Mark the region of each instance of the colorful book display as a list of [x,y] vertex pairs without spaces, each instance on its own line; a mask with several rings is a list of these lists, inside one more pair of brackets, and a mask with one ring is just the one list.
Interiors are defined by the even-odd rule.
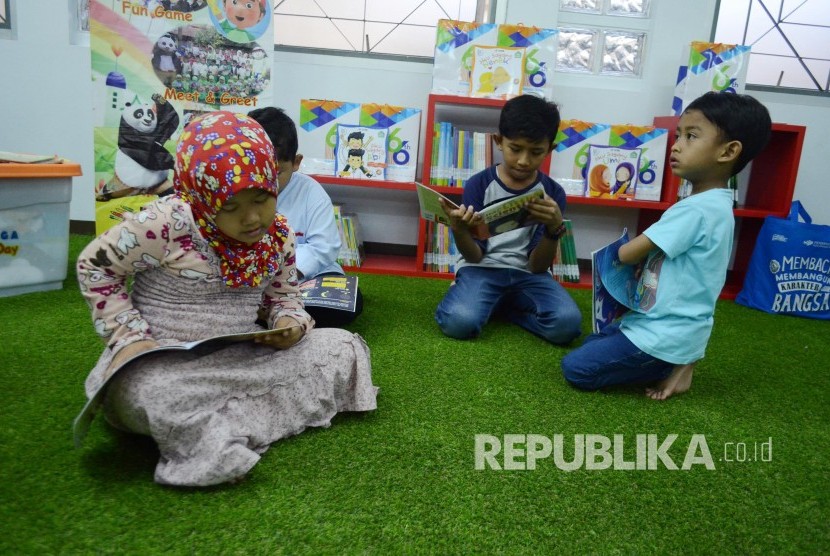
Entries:
[[493,133],[489,133],[459,129],[447,122],[435,122],[433,129],[433,140],[432,159],[430,163],[430,185],[457,187],[461,188],[472,176],[493,164]]
[[651,126],[636,126],[628,124],[615,124],[610,127],[609,146],[632,149],[636,148],[640,150],[639,168],[637,172],[635,200],[660,201],[665,164],[668,136],[668,129]]
[[626,195],[619,198],[633,198],[639,200],[660,201],[669,130],[652,126],[637,126],[629,124],[603,124],[570,119],[561,121],[556,140],[556,146],[552,154],[549,175],[562,185],[568,195],[579,196],[590,196],[590,181],[588,167],[590,156],[589,150],[593,146],[603,146],[627,149],[639,149],[640,155],[636,175],[636,190],[633,196]]
[[386,179],[390,181],[414,181],[417,167],[420,137],[421,109],[385,104],[365,103],[360,106],[359,117],[359,125],[376,130],[383,129],[387,131],[387,146]]
[[425,237],[424,258],[422,266],[423,270],[430,272],[455,273],[455,267],[458,257],[458,252],[455,245],[452,231],[449,226],[439,222],[427,221],[425,224]]
[[300,151],[304,156],[301,165],[301,171],[306,174],[335,175],[335,157],[334,152],[337,145],[337,125],[359,125],[359,112],[360,104],[333,100],[301,99],[300,104],[300,118],[298,130],[298,136]]
[[637,171],[639,165],[641,150],[637,148],[628,148],[594,145],[590,145],[589,150],[589,160],[587,176],[587,189],[590,197],[617,199],[633,199],[637,184]]
[[680,115],[693,100],[710,91],[724,91],[736,93],[744,92],[751,48],[745,45],[740,45],[695,41],[683,48],[671,109],[673,115]]
[[[385,104],[367,103],[362,104],[331,100],[301,99],[300,104],[300,124],[298,130],[300,150],[304,157],[300,168],[303,173],[334,176],[346,170],[348,150],[338,133],[338,126],[359,126],[363,128],[364,137],[385,135],[383,158],[371,162],[384,165],[383,178],[374,173],[373,178],[394,181],[414,181],[417,164],[420,135],[420,109]],[[348,178],[369,178],[365,173],[354,172],[350,164]],[[382,155],[377,148],[378,143],[373,140],[374,146],[367,144],[374,149],[373,155]],[[344,158],[337,158],[334,152],[339,150]]]
[[[452,20],[439,20],[437,27],[432,89],[434,93],[464,96],[488,96],[477,93],[482,87],[486,90],[507,77],[520,79],[518,86],[499,98],[506,98],[524,93],[530,93],[550,99],[552,95],[551,75],[556,63],[558,42],[556,29],[546,29],[519,25],[464,22]],[[485,76],[484,81],[480,78],[490,70],[474,71],[476,48],[496,48],[504,49],[521,49],[524,54],[520,74],[502,64],[493,64],[492,75]],[[477,55],[481,57],[494,55],[483,51]],[[490,94],[497,94],[494,89]],[[496,71],[499,66],[504,69]]]
[[591,144],[608,145],[610,140],[610,125],[606,124],[587,122],[573,119],[561,120],[555,141],[556,145],[552,154],[549,175],[563,187],[568,195],[584,196],[587,172],[588,156],[588,150]]

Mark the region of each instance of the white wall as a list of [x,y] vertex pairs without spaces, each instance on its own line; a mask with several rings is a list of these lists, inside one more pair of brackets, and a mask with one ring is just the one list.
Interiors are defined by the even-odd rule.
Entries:
[[[74,193],[70,211],[72,220],[94,221],[93,183],[92,96],[88,47],[71,45],[68,3],[45,11],[41,2],[16,1],[18,31],[16,40],[0,40],[0,107],[0,150],[59,154],[80,163],[86,175],[74,179]],[[647,27],[646,63],[641,79],[556,74],[555,99],[560,105],[564,117],[593,121],[648,124],[654,115],[668,114],[681,46],[695,39],[709,39],[716,0],[660,0],[655,3],[651,21],[631,24]],[[344,57],[278,52],[275,57],[275,103],[297,118],[300,98],[325,98],[357,102],[383,102],[426,109],[426,99],[431,87],[431,65],[419,62],[373,61]],[[827,201],[826,161],[830,158],[830,148],[822,135],[830,126],[830,98],[800,95],[754,92],[769,108],[774,121],[808,126],[795,195],[806,204],[816,222],[830,224],[830,205]],[[506,22],[550,26],[558,25],[557,1],[509,0],[506,11]],[[583,240],[577,244],[582,258],[593,246]],[[598,220],[589,210],[584,215],[589,228],[593,228]],[[395,219],[390,217],[388,226],[396,226]],[[624,18],[614,18],[614,23],[624,22]]]

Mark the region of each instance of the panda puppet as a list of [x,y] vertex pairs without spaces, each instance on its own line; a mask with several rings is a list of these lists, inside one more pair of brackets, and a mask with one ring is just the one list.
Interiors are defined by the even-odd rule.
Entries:
[[122,111],[118,134],[118,148],[115,158],[115,171],[112,179],[96,195],[97,200],[104,201],[109,199],[139,194],[162,195],[172,192],[172,185],[168,179],[169,172],[174,166],[174,158],[163,145],[172,137],[179,125],[179,117],[175,109],[159,93],[152,96],[154,104],[145,103],[129,105]]
[[151,63],[158,76],[165,86],[169,87],[176,75],[182,73],[182,63],[177,52],[178,45],[173,35],[166,33],[157,40],[152,50],[153,55]]

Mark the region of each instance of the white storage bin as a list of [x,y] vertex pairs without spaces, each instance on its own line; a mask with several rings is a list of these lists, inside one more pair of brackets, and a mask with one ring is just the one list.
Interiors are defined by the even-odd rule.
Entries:
[[69,219],[69,206],[71,199],[72,176],[81,174],[80,165],[69,163],[59,164],[0,164],[0,297],[61,288],[67,275]]

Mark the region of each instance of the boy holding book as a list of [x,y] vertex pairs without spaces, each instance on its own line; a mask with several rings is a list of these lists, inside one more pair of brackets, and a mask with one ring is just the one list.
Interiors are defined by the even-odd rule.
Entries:
[[[337,261],[341,243],[331,199],[321,185],[311,177],[298,172],[303,156],[298,153],[298,138],[295,124],[283,110],[275,107],[267,107],[251,111],[249,115],[262,126],[274,145],[279,166],[278,173],[279,192],[277,210],[286,217],[296,237],[296,264],[300,281],[307,281],[320,276],[345,276],[344,271]],[[341,327],[351,322],[361,314],[363,306],[363,296],[358,287],[354,312],[326,307],[306,307],[306,311],[314,318],[316,328]]]
[[725,281],[732,246],[734,227],[732,191],[728,187],[728,179],[744,168],[765,146],[771,131],[771,121],[767,109],[751,96],[710,92],[693,101],[680,116],[670,158],[672,173],[692,183],[692,194],[669,208],[658,221],[634,239],[619,247],[620,263],[634,265],[644,260],[650,275],[640,306],[646,312],[630,311],[618,321],[589,336],[581,347],[568,354],[562,361],[563,375],[572,385],[581,389],[592,390],[615,384],[658,382],[645,390],[651,399],[662,400],[690,389],[695,363],[703,357],[711,333],[715,303]]
[[[566,231],[563,220],[566,198],[563,188],[538,169],[553,148],[560,121],[558,107],[553,103],[532,95],[522,95],[507,101],[501,111],[498,132],[495,136],[496,147],[503,152],[504,162],[486,169],[474,176],[465,184],[460,205],[456,208],[441,200],[442,205],[450,220],[455,243],[460,254],[454,282],[436,310],[435,319],[444,334],[457,339],[475,338],[494,314],[498,314],[547,341],[556,344],[567,344],[580,334],[581,315],[575,302],[549,272],[559,240]],[[528,214],[527,225],[481,240],[475,238],[472,232],[480,227],[482,219],[478,212],[489,205],[533,191],[542,190],[543,196],[528,202],[525,208]]]

